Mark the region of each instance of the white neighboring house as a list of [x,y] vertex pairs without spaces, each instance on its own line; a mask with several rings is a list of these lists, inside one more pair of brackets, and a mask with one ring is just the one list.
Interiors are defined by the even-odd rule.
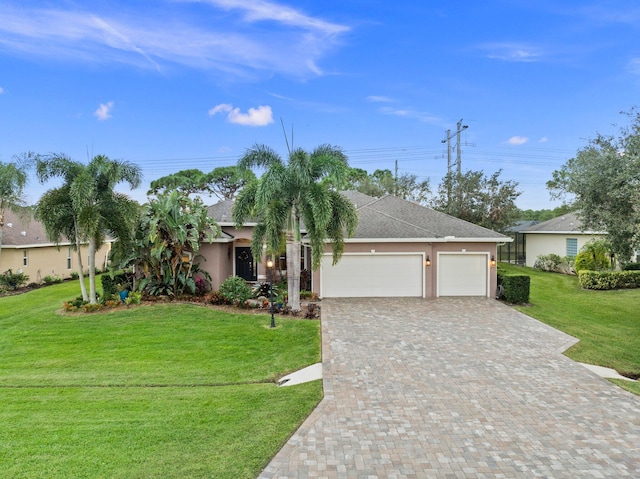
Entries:
[[526,245],[526,266],[533,267],[538,256],[543,255],[555,254],[561,257],[575,257],[584,245],[591,240],[606,239],[607,232],[591,231],[581,231],[582,223],[575,212],[527,227],[519,232],[525,235]]

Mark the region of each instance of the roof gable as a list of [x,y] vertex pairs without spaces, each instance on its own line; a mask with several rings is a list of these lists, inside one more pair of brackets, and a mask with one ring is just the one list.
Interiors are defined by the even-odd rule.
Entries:
[[577,212],[572,212],[528,227],[520,231],[522,233],[537,233],[560,234],[607,234],[604,232],[597,232],[583,229],[583,224]]

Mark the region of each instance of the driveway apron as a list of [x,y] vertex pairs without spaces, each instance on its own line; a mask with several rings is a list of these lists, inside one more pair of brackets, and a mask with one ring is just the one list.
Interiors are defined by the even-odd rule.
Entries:
[[640,398],[621,389],[560,354],[577,340],[491,299],[476,298],[402,299],[375,299],[323,300],[322,309],[324,400],[265,469],[259,478],[514,478],[518,477],[569,478],[640,477]]

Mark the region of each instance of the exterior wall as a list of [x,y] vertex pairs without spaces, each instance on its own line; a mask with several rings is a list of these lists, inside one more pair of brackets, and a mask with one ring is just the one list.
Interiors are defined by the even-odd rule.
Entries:
[[[425,279],[426,283],[425,294],[426,298],[434,298],[437,294],[437,252],[473,252],[486,253],[490,256],[496,257],[496,243],[417,243],[349,243],[345,244],[345,253],[369,253],[373,252],[386,253],[392,252],[421,253],[430,259],[431,265],[425,267]],[[495,297],[497,285],[497,268],[492,267],[490,273],[490,297]],[[320,270],[313,271],[312,288],[314,293],[320,294]],[[331,251],[330,246],[328,245],[324,248],[327,253]]]
[[[60,277],[64,279],[70,277],[72,272],[78,272],[78,260],[77,252],[71,250],[71,268],[68,269],[69,245],[61,245],[59,250],[54,246],[42,246],[26,248],[3,247],[0,257],[0,273],[10,269],[14,272],[20,271],[29,276],[29,282],[41,283],[47,275]],[[96,253],[96,267],[104,270],[110,247],[110,243],[105,243]],[[84,245],[80,248],[83,259],[83,266],[86,270],[88,266],[88,246]],[[23,264],[24,250],[27,250],[27,265]]]
[[526,233],[526,266],[533,267],[537,257],[541,255],[556,254],[562,257],[566,257],[566,238],[573,238],[577,239],[577,251],[579,252],[586,243],[593,239],[604,239],[605,235],[588,235],[579,233],[575,234],[532,233]]

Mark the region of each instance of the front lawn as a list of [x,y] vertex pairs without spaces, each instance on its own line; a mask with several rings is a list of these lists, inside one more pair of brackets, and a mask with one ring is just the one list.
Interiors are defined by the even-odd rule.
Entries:
[[279,318],[276,330],[269,329],[269,316],[225,313],[194,305],[162,304],[103,313],[68,316],[55,314],[64,301],[77,295],[77,281],[40,289],[23,295],[0,298],[0,472],[0,477],[25,478],[50,478],[107,477],[118,478],[254,478],[317,404],[322,394],[321,381],[279,389],[274,383],[277,377],[320,360],[319,321]]
[[[509,273],[521,273],[531,276],[531,285],[530,306],[517,306],[518,310],[569,334],[581,340],[566,352],[567,356],[581,362],[613,368],[623,375],[635,378],[640,377],[640,289],[604,291],[584,290],[579,287],[577,277],[539,271],[532,268],[515,266],[501,263],[499,268]],[[626,382],[631,391],[636,385]],[[640,392],[640,388],[635,388],[636,392]]]

